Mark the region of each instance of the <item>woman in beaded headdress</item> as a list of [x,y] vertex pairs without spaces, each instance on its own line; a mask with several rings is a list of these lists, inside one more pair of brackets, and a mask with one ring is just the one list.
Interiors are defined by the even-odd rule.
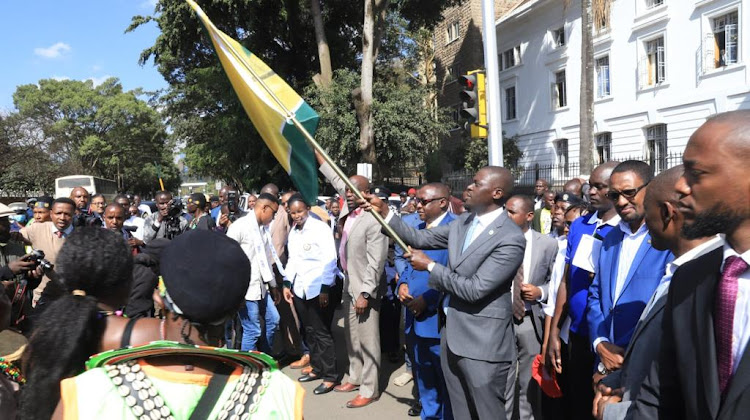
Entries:
[[300,386],[280,372],[275,362],[269,356],[216,348],[222,340],[225,321],[235,313],[243,302],[250,276],[250,263],[238,244],[224,235],[205,230],[191,230],[177,237],[162,251],[160,265],[162,277],[155,301],[164,307],[165,315],[163,320],[141,319],[133,329],[132,341],[138,342],[156,334],[151,344],[106,352],[96,356],[87,362],[87,372],[61,382],[61,401],[52,418],[99,419],[143,418],[158,419],[228,419],[235,415],[240,418],[301,418],[303,392]]

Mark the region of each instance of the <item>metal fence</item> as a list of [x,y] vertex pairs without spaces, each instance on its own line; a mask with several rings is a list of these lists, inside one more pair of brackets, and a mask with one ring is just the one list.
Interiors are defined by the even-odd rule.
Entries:
[[[556,190],[562,190],[563,185],[570,179],[582,176],[587,178],[589,174],[581,174],[579,161],[565,164],[535,164],[522,167],[513,170],[516,187],[533,187],[537,179],[543,179],[547,180],[551,189]],[[682,153],[673,153],[659,157],[624,157],[613,160],[620,162],[628,160],[639,160],[650,164],[656,174],[682,163]],[[475,172],[467,169],[459,169],[444,176],[442,182],[450,186],[455,194],[459,194],[471,183]]]

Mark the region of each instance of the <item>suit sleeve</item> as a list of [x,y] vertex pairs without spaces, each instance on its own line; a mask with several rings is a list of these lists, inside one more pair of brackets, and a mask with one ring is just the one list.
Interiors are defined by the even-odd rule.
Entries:
[[346,188],[346,184],[336,173],[333,169],[328,163],[325,163],[319,167],[320,171],[328,181],[334,188],[340,196],[345,197]]
[[545,241],[545,256],[546,258],[541,268],[546,270],[543,283],[538,286],[542,291],[542,296],[539,301],[546,302],[549,296],[549,285],[558,249],[556,240]]
[[[520,234],[503,243],[499,243],[477,269],[475,273],[470,277],[463,276],[440,264],[436,264],[430,274],[429,285],[433,288],[446,291],[469,303],[473,303],[485,298],[505,283],[511,282],[523,260],[525,242],[525,238]],[[438,229],[432,229],[425,232],[432,232]]]
[[601,282],[601,269],[600,272],[596,274],[593,281],[588,290],[587,309],[587,323],[588,321],[590,343],[596,356],[596,350],[594,347],[594,343],[600,338],[605,338],[609,336],[601,306],[600,296],[601,292],[600,284]]
[[[662,340],[658,358],[652,364],[648,375],[642,384],[632,410],[632,419],[644,419],[648,420],[665,419],[680,419],[684,418],[681,390],[677,381],[677,373],[680,368],[676,364],[676,357],[677,351],[674,338],[673,317],[672,310],[674,293],[669,292],[664,310],[664,315],[662,321]],[[672,281],[670,288],[676,284]]]
[[380,224],[373,219],[367,228],[366,256],[367,260],[366,271],[362,277],[362,289],[358,293],[366,292],[375,297],[381,280],[381,276],[387,255],[388,251],[388,237],[381,233]]
[[388,223],[407,244],[417,249],[444,249],[448,248],[448,240],[451,224],[443,225],[430,229],[419,230],[407,225],[398,217],[392,217]]

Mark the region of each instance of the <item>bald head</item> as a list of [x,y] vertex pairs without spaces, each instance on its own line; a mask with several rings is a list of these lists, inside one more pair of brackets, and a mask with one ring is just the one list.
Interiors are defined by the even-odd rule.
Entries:
[[369,181],[366,177],[359,175],[354,175],[349,178],[350,181],[356,186],[359,191],[369,191],[370,187],[370,185]]
[[717,147],[727,147],[735,157],[740,158],[745,164],[750,157],[750,110],[738,110],[717,114],[709,118],[697,131],[708,130],[715,130],[720,129],[724,134],[719,141],[715,142]]
[[650,182],[646,192],[645,201],[645,206],[654,205],[663,202],[668,202],[677,203],[680,197],[678,192],[674,188],[677,181],[682,175],[684,171],[683,165],[679,165],[662,172],[658,175]]
[[278,198],[279,190],[278,186],[272,183],[268,183],[262,187],[260,192],[263,193],[267,193],[272,195]]
[[564,184],[563,189],[564,192],[572,193],[580,198],[582,195],[582,184],[580,180],[575,177]]
[[615,167],[619,166],[619,162],[613,161],[609,161],[604,163],[603,163],[598,166],[592,171],[591,178],[593,178],[597,175],[605,179],[609,179]]
[[513,180],[512,173],[507,169],[503,167],[493,166],[486,166],[479,171],[485,171],[489,175],[489,179],[492,185],[503,190],[505,197],[509,197],[512,193],[513,187]]

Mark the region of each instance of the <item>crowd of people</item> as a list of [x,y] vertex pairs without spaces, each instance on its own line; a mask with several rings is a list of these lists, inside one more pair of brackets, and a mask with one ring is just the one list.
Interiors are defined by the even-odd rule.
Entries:
[[[190,194],[183,210],[166,190],[154,194],[156,210],[123,193],[111,202],[78,186],[69,197],[39,197],[30,204],[29,223],[20,226],[8,206],[0,205],[0,275],[6,292],[0,296],[0,328],[12,328],[28,336],[28,344],[19,352],[0,359],[0,412],[9,418],[302,418],[302,382],[320,381],[313,394],[350,393],[349,409],[375,404],[386,385],[380,382],[383,355],[395,361],[405,356],[407,371],[396,380],[402,386],[413,380],[415,400],[406,414],[427,419],[673,419],[742,418],[750,407],[750,354],[744,353],[750,338],[750,180],[746,164],[750,155],[750,114],[744,110],[713,116],[691,136],[684,153],[684,164],[658,173],[642,161],[606,162],[596,167],[587,179],[573,178],[555,192],[544,178],[537,180],[532,195],[514,194],[514,178],[506,168],[488,166],[479,170],[459,201],[444,183],[428,183],[400,194],[400,206],[389,203],[390,192],[359,175],[344,180],[318,155],[319,171],[338,193],[322,206],[311,205],[298,193],[267,184],[248,199],[247,213],[237,210],[232,188],[221,188],[218,197]],[[409,247],[395,245],[373,213],[378,213]],[[337,343],[332,330],[337,308],[344,322],[344,343]],[[302,372],[295,382],[279,371],[277,358]],[[345,347],[347,360],[337,360],[335,347]]]

